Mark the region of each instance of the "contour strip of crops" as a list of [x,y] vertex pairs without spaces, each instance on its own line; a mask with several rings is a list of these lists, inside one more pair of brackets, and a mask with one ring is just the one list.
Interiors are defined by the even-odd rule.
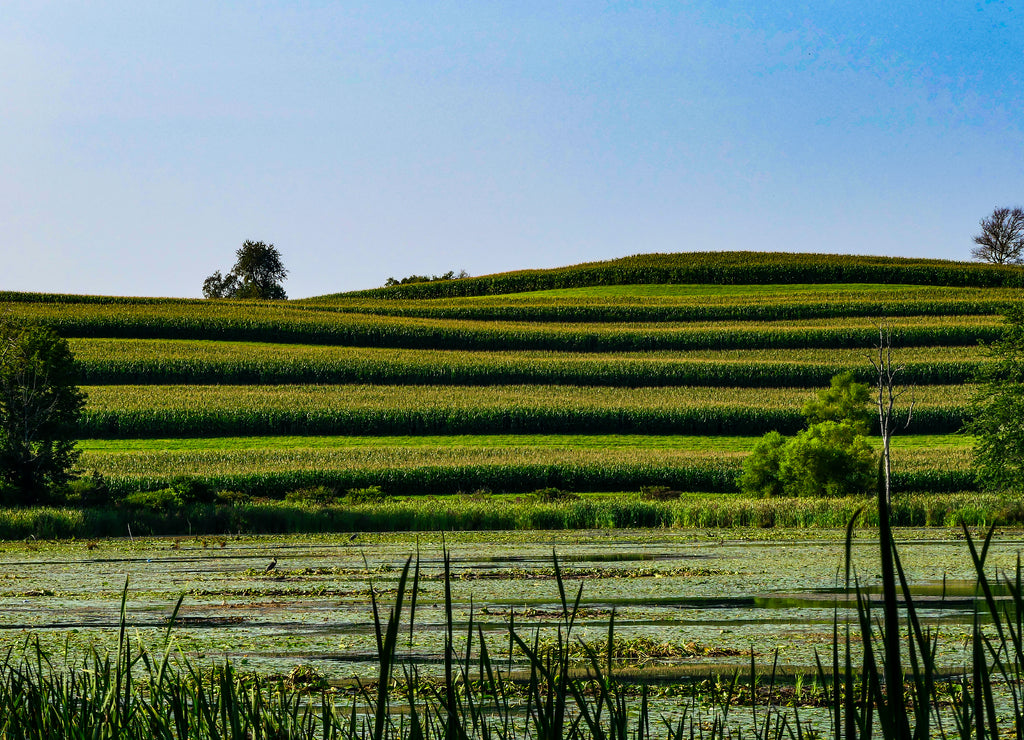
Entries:
[[622,286],[622,293],[603,293],[600,288],[518,294],[490,297],[413,300],[307,299],[299,305],[367,314],[429,318],[452,318],[491,321],[630,322],[697,321],[771,321],[821,318],[991,315],[1003,312],[1016,298],[1016,290],[919,286],[655,286],[679,291],[663,295],[642,290],[645,286]]
[[[85,386],[88,402],[79,430],[82,437],[158,437],[244,435],[377,434],[612,433],[677,434],[762,434],[773,429],[792,434],[805,423],[798,409],[817,389],[770,389],[683,387],[625,388],[558,386],[379,386],[371,385],[201,386],[128,386]],[[962,425],[973,387],[959,386],[923,386],[914,389],[915,426],[932,434],[956,432]]]
[[[441,446],[405,447],[380,446],[304,449],[190,450],[180,451],[86,452],[81,464],[108,477],[115,491],[159,487],[182,475],[201,478],[220,488],[233,488],[259,495],[280,495],[289,490],[314,485],[330,485],[342,488],[381,485],[388,494],[448,493],[485,487],[513,492],[553,486],[577,490],[634,490],[641,485],[668,485],[684,490],[735,491],[737,471],[746,452],[737,451],[630,448],[622,449],[507,447],[486,448]],[[898,452],[894,468],[897,484],[919,490],[949,491],[971,488],[970,447],[942,447],[932,448],[913,447]]]
[[[44,324],[69,337],[206,339],[439,349],[523,349],[574,351],[631,351],[735,348],[739,349],[821,347],[826,348],[853,348],[869,346],[877,340],[878,320],[862,318],[740,322],[584,323],[566,324],[478,321],[382,316],[217,302],[184,307],[172,304],[48,304],[15,302],[0,305],[8,317]],[[915,316],[887,318],[898,346],[971,345],[999,338],[1003,319],[997,316]]]
[[[451,385],[529,384],[627,386],[683,386],[809,387],[827,385],[833,374],[851,369],[861,381],[872,381],[867,348],[844,350],[741,350],[600,354],[590,353],[461,351],[457,350],[412,350],[178,340],[76,339],[71,341],[84,384],[239,384],[344,383]],[[949,384],[971,382],[984,355],[980,348],[931,346],[898,349],[898,361],[906,365],[902,381],[913,384]]]

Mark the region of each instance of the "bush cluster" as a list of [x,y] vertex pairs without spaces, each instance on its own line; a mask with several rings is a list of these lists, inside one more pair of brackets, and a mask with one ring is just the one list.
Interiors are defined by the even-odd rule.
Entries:
[[866,406],[870,394],[866,385],[855,382],[851,373],[844,373],[834,377],[829,388],[804,405],[802,412],[809,425],[790,439],[771,431],[761,439],[744,463],[739,485],[743,493],[768,496],[812,496],[816,495],[841,496],[867,493],[875,482],[877,458],[866,438],[870,416]]

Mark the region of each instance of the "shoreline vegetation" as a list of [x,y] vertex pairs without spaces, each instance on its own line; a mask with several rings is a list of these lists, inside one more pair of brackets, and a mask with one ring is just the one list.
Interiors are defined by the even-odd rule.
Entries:
[[[32,636],[0,661],[0,736],[7,738],[96,737],[131,738],[317,738],[323,740],[515,740],[519,738],[598,740],[781,738],[993,738],[1019,735],[1024,697],[1024,592],[1019,558],[1014,572],[988,575],[985,564],[994,529],[977,543],[965,525],[960,532],[976,573],[972,626],[955,641],[962,643],[961,656],[951,666],[939,653],[952,638],[934,625],[927,600],[913,594],[898,556],[894,564],[904,616],[892,624],[877,617],[881,607],[852,567],[853,516],[845,532],[845,578],[837,577],[837,587],[852,608],[833,607],[830,650],[815,654],[815,668],[795,674],[785,670],[778,648],[766,655],[749,648],[749,669],[733,667],[731,674],[709,665],[700,673],[630,671],[629,647],[617,639],[614,608],[606,620],[606,638],[586,640],[584,586],[574,593],[555,556],[552,570],[558,594],[551,623],[544,628],[510,618],[497,641],[488,638],[471,608],[465,623],[457,614],[451,586],[457,577],[447,550],[443,554],[443,597],[433,604],[417,603],[422,574],[420,557],[408,556],[397,579],[378,591],[371,580],[368,593],[375,648],[370,661],[374,676],[342,686],[330,683],[312,667],[297,666],[286,676],[262,676],[230,661],[206,661],[176,649],[173,637],[184,594],[169,614],[163,636],[150,648],[127,628],[128,579],[123,583],[116,649],[104,656],[94,650],[63,669]],[[417,623],[430,622],[440,637],[432,671],[403,648],[407,629],[410,643]],[[899,671],[901,651],[910,658]]]
[[[878,525],[877,508],[868,497],[824,498],[755,498],[732,494],[699,494],[650,489],[648,493],[592,494],[579,495],[549,489],[522,495],[471,494],[451,496],[415,497],[328,504],[266,500],[231,504],[190,504],[161,508],[128,505],[93,507],[38,506],[0,509],[0,540],[89,539],[108,537],[231,535],[356,532],[536,530],[656,528],[759,529],[786,528],[809,529],[835,529],[844,527],[857,511],[863,510],[859,523],[870,528]],[[1024,526],[1024,501],[1014,496],[962,492],[954,493],[899,493],[892,501],[892,522],[896,527]]]

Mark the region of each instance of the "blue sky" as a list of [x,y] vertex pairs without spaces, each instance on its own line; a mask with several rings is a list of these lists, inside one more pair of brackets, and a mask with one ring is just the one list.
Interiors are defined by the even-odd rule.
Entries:
[[475,275],[514,269],[557,266],[639,253],[741,249],[876,254],[967,259],[978,220],[999,205],[1024,205],[1024,17],[1005,2],[530,2],[63,2],[6,0],[0,7],[0,289],[126,295],[199,296],[204,276],[228,268],[245,238],[275,243],[291,273],[284,286],[292,298],[381,285],[387,277],[464,269]]

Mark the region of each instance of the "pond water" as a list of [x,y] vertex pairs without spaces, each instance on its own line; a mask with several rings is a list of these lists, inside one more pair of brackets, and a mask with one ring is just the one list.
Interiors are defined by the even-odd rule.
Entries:
[[[31,633],[59,659],[94,646],[102,651],[117,644],[122,589],[128,579],[126,619],[132,639],[156,649],[163,645],[168,619],[180,595],[186,594],[171,636],[176,648],[200,660],[230,660],[240,667],[270,673],[286,673],[298,664],[312,665],[331,679],[372,676],[375,642],[368,584],[390,605],[404,559],[419,553],[421,577],[413,635],[400,641],[400,652],[431,670],[440,658],[444,636],[443,547],[450,551],[453,619],[464,633],[471,613],[497,654],[502,656],[511,617],[521,634],[552,633],[562,607],[554,575],[553,552],[558,558],[570,602],[583,589],[574,636],[589,642],[605,639],[613,608],[617,638],[689,646],[686,650],[633,659],[639,665],[683,673],[749,667],[751,650],[759,664],[770,666],[776,653],[785,670],[812,673],[815,651],[830,655],[834,615],[845,621],[852,603],[843,586],[844,532],[796,531],[602,530],[598,531],[416,534],[199,538],[0,543],[0,648],[21,645]],[[960,663],[975,604],[973,569],[966,541],[953,530],[902,530],[898,549],[922,617],[940,633],[940,659],[953,668]],[[852,567],[863,587],[879,599],[876,531],[857,531],[852,550]],[[1009,530],[996,533],[988,557],[988,573],[1014,570],[1024,533]]]

